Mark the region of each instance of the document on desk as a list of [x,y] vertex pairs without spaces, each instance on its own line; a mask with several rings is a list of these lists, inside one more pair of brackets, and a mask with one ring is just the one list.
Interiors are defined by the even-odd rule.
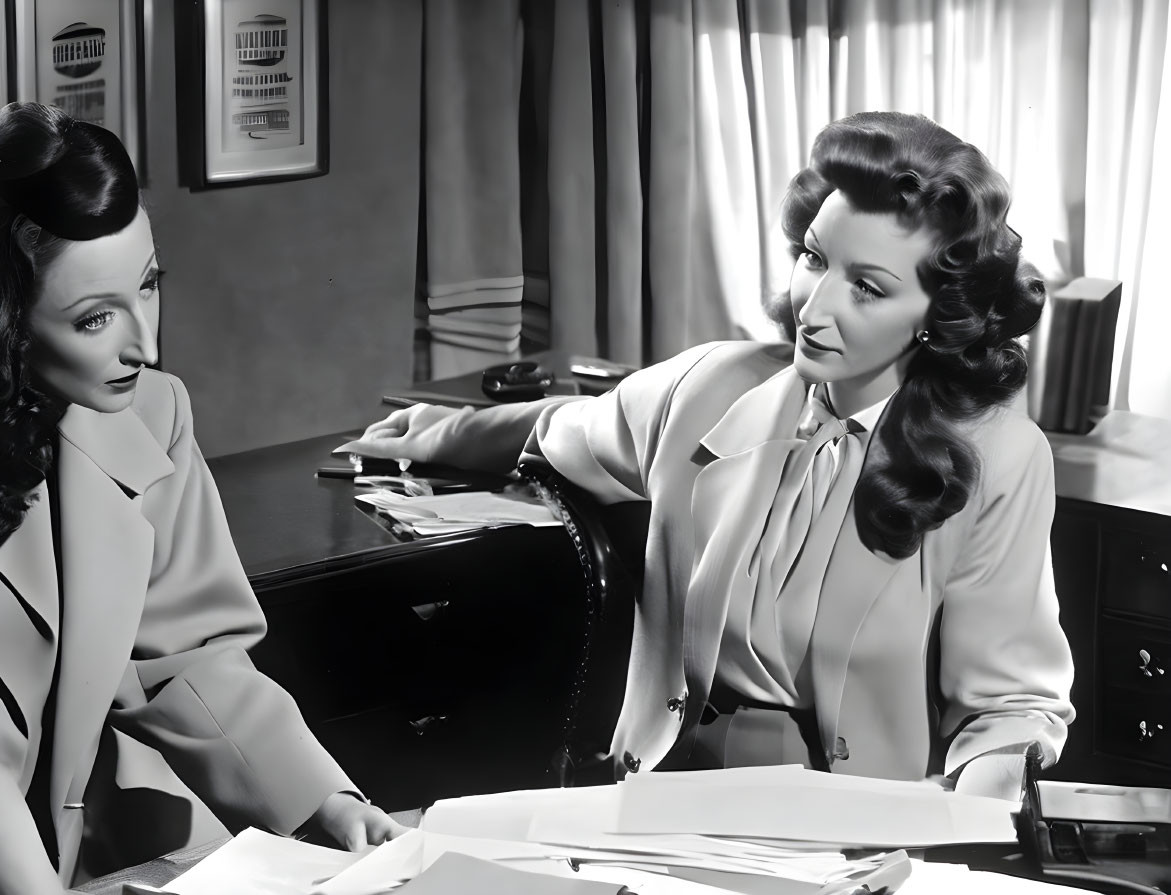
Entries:
[[389,516],[411,534],[422,536],[464,532],[507,525],[556,526],[561,523],[548,507],[536,497],[520,491],[488,492],[465,492],[426,496],[406,496],[387,489],[376,488],[370,491],[356,494],[355,500],[372,506]]
[[973,871],[961,864],[935,863],[911,858],[911,873],[909,879],[899,890],[898,895],[980,895],[991,893],[998,895],[1085,895],[1086,890],[985,871]]
[[246,892],[250,895],[288,895],[310,892],[314,886],[333,877],[359,860],[362,854],[318,846],[264,832],[253,828],[248,828],[166,886],[165,895],[210,895],[229,892]]
[[498,828],[513,837],[603,847],[612,847],[615,837],[703,834],[709,836],[798,845],[804,848],[819,843],[831,846],[904,847],[966,843],[1007,843],[1017,841],[1012,818],[1017,803],[947,792],[930,783],[886,780],[816,772],[795,765],[630,775],[618,786],[563,790],[545,790],[439,801],[424,816],[423,829],[473,836]]
[[710,837],[688,832],[664,834],[620,834],[616,830],[624,784],[608,786],[522,791],[439,801],[424,814],[422,828],[432,849],[436,843],[462,848],[458,843],[477,841],[489,844],[492,837],[501,837],[497,847],[515,848],[517,839],[542,848],[582,869],[603,867],[661,874],[709,873],[724,881],[755,879],[754,891],[760,891],[761,880],[768,880],[768,891],[812,895],[828,885],[860,874],[864,877],[900,860],[881,853],[854,860],[845,858],[839,847],[756,838]]
[[499,863],[455,852],[447,852],[417,877],[400,888],[404,895],[530,895],[616,895],[623,890],[623,884],[584,879],[577,875],[566,876],[518,870]]
[[1009,843],[1017,841],[1012,815],[1020,803],[946,791],[931,783],[896,781],[817,772],[794,766],[776,766],[693,772],[632,775],[623,782],[614,832],[626,834],[698,832],[714,836],[740,836],[833,843],[852,847],[915,847],[964,843]]

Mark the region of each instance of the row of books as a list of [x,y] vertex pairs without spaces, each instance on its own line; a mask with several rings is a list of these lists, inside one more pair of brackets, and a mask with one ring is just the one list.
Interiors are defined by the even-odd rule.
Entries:
[[522,336],[529,345],[547,347],[549,340],[549,292],[547,279],[530,276],[518,276],[431,287],[426,300],[426,324],[430,345],[430,379],[455,376],[518,358],[521,352]]

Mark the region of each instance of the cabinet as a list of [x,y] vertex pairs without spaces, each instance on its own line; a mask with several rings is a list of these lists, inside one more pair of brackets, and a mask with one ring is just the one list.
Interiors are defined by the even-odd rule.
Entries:
[[1072,696],[1077,713],[1063,757],[1049,777],[1117,784],[1171,787],[1171,462],[1171,421],[1118,412],[1109,415],[1088,436],[1049,435],[1054,454],[1058,501],[1052,535],[1055,580],[1061,605],[1061,618],[1073,651],[1076,671]]

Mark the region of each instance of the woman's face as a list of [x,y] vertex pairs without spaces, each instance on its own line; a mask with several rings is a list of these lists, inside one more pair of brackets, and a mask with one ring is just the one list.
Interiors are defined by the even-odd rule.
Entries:
[[[927,230],[907,230],[892,213],[858,213],[837,190],[827,197],[805,235],[805,251],[798,259],[791,278],[791,294],[797,326],[795,368],[805,381],[834,383],[831,395],[840,412],[855,412],[889,395],[902,380],[901,360],[909,354],[916,332],[922,328],[931,301],[919,283],[917,268],[933,246]],[[845,410],[834,391],[843,397],[852,396],[867,402]]]
[[157,295],[159,273],[149,219],[141,208],[132,223],[118,233],[92,240],[67,243],[61,252],[41,273],[38,284],[39,293],[29,315],[31,338],[29,364],[40,386],[63,399],[101,412],[117,412],[131,405],[140,369],[158,361],[157,336],[159,315]]

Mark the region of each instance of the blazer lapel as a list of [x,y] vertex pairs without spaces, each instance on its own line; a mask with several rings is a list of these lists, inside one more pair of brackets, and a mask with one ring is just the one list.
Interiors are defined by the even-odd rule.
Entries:
[[154,529],[141,513],[142,491],[175,469],[164,451],[133,411],[102,415],[73,405],[62,420],[58,467],[61,501],[61,541],[63,576],[63,610],[55,742],[50,789],[53,808],[59,812],[66,802],[78,800],[90,772],[96,740],[131,655],[152,569]]
[[54,641],[58,628],[58,588],[49,502],[46,484],[42,482],[35,492],[35,498],[19,527],[0,545],[0,574],[14,594],[14,603],[5,602],[5,611],[12,607],[21,612],[46,639]]
[[719,638],[733,594],[755,587],[761,559],[757,552],[758,538],[776,495],[777,484],[790,454],[805,442],[785,435],[794,432],[805,398],[805,385],[789,367],[740,397],[700,442],[712,458],[698,474],[693,489],[691,509],[694,523],[694,560],[684,607],[684,663],[688,692],[702,698],[687,699],[684,730],[698,720],[714,676]]

